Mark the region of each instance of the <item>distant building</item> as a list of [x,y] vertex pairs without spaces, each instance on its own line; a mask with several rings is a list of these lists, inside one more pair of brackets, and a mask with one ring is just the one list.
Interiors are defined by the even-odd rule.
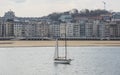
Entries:
[[49,26],[47,22],[37,22],[36,27],[36,32],[33,34],[36,34],[37,37],[48,37],[48,34]]
[[29,23],[23,22],[14,22],[14,34],[15,38],[20,37],[25,37],[26,36],[25,33],[25,26]]
[[[11,11],[6,12],[4,16],[2,17],[0,17],[0,40],[2,36],[4,38],[8,38],[13,39],[13,38],[18,39],[24,38],[25,39],[32,39],[30,40],[37,39],[42,39],[47,38],[47,39],[51,38],[55,39],[56,38],[65,38],[65,34],[68,39],[102,39],[100,40],[109,39],[107,40],[114,39],[120,39],[120,12],[111,14],[106,14],[99,16],[87,17],[83,17],[78,14],[78,10],[74,9],[68,12],[65,12],[60,15],[59,20],[55,21],[53,21],[48,17],[41,17],[43,18],[37,17],[16,17],[14,12],[10,10]],[[74,14],[74,18],[73,16]]]
[[61,15],[59,19],[60,20],[63,22],[71,22],[72,20],[72,16],[69,14],[64,14],[66,15]]
[[110,31],[109,30],[110,33],[110,37],[118,37],[118,27],[116,23],[112,22],[113,23],[109,23],[110,26],[110,30],[109,28]]
[[117,24],[118,36],[119,38],[120,36],[120,23],[118,24]]
[[65,32],[66,28],[65,30],[67,24],[65,23],[61,23],[60,26],[60,37],[64,38],[65,36],[66,30]]
[[80,25],[80,37],[85,37],[85,33],[86,35],[85,31],[85,27],[86,21],[79,21]]
[[119,36],[118,33],[119,33],[118,30],[118,25],[116,23],[112,22],[110,23],[105,23],[104,25],[103,32],[104,30],[103,35],[103,37],[107,39],[114,38]]
[[85,25],[85,36],[88,37],[93,37],[93,22],[87,22]]
[[120,21],[120,12],[116,12],[118,13],[113,13],[112,20],[113,21]]
[[61,37],[60,36],[60,24],[56,22],[49,25],[49,36],[55,38]]
[[93,21],[93,35],[92,33],[93,37],[98,37],[99,35],[98,31],[99,33],[98,29],[99,30],[98,28],[100,27],[98,26],[100,22],[98,21],[100,20],[97,20]]
[[6,21],[7,20],[14,20],[15,16],[14,12],[10,10],[11,11],[6,12],[4,16],[4,20]]
[[74,35],[74,23],[66,23],[66,37],[73,37]]
[[77,14],[78,12],[78,10],[76,9],[72,9],[71,11],[70,9],[70,14]]
[[80,23],[73,23],[73,28],[74,26],[73,31],[73,37],[80,37]]
[[110,22],[112,19],[112,14],[105,14],[100,16],[101,20],[108,22]]
[[106,23],[105,26],[105,31],[104,29],[105,33],[104,31],[104,37],[109,39],[110,37],[110,27],[109,23]]
[[100,23],[99,21],[98,30],[98,37],[102,39],[101,40],[105,38],[105,27],[106,23],[102,21]]
[[5,25],[5,37],[14,37],[14,25],[13,21],[8,21],[4,23]]
[[0,37],[4,36],[2,35],[3,29],[2,25],[3,26],[2,18],[0,16]]
[[24,29],[25,33],[25,36],[26,38],[30,37],[34,37],[36,34],[35,35],[36,31],[35,27],[37,27],[35,25],[37,24],[33,22],[27,22],[29,23],[25,25],[25,31]]

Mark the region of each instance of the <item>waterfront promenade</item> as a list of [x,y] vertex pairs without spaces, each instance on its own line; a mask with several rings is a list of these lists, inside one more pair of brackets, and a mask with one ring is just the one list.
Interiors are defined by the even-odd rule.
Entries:
[[[56,43],[57,42],[53,40],[51,41],[0,41],[0,47],[54,47]],[[82,41],[80,40],[74,40],[70,41],[67,41],[67,45],[70,47],[74,47],[85,46],[120,46],[120,41],[99,41],[91,40],[87,41],[89,40],[85,41],[87,40]],[[64,41],[59,41],[59,46],[64,46]]]

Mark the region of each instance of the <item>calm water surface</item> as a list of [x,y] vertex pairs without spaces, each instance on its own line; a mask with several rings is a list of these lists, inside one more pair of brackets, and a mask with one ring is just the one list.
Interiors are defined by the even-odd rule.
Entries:
[[71,63],[70,65],[56,64],[55,65],[53,61],[54,51],[54,47],[26,47],[22,48],[22,47],[20,48],[0,48],[0,75],[120,75],[120,47],[70,47],[68,48],[69,56],[70,58],[74,59]]

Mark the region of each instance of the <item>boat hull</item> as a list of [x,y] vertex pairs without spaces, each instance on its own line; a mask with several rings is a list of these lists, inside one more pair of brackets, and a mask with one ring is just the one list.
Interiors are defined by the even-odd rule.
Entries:
[[72,59],[56,59],[55,58],[54,63],[59,64],[70,64],[71,60]]

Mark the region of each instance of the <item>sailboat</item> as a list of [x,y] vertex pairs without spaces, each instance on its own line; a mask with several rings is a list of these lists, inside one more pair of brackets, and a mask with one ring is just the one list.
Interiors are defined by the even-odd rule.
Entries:
[[65,50],[64,48],[65,52],[65,56],[61,57],[60,58],[59,54],[58,41],[58,39],[56,39],[56,43],[55,52],[54,59],[54,63],[61,64],[71,64],[69,63],[73,60],[69,59],[68,60],[67,53],[67,47],[66,34],[66,27],[65,29]]
[[56,46],[55,51],[54,62],[58,64],[70,64],[71,60],[72,59],[68,59],[67,56],[67,49],[65,45],[65,56],[61,57],[60,58],[59,54],[58,41],[58,39],[56,39]]

